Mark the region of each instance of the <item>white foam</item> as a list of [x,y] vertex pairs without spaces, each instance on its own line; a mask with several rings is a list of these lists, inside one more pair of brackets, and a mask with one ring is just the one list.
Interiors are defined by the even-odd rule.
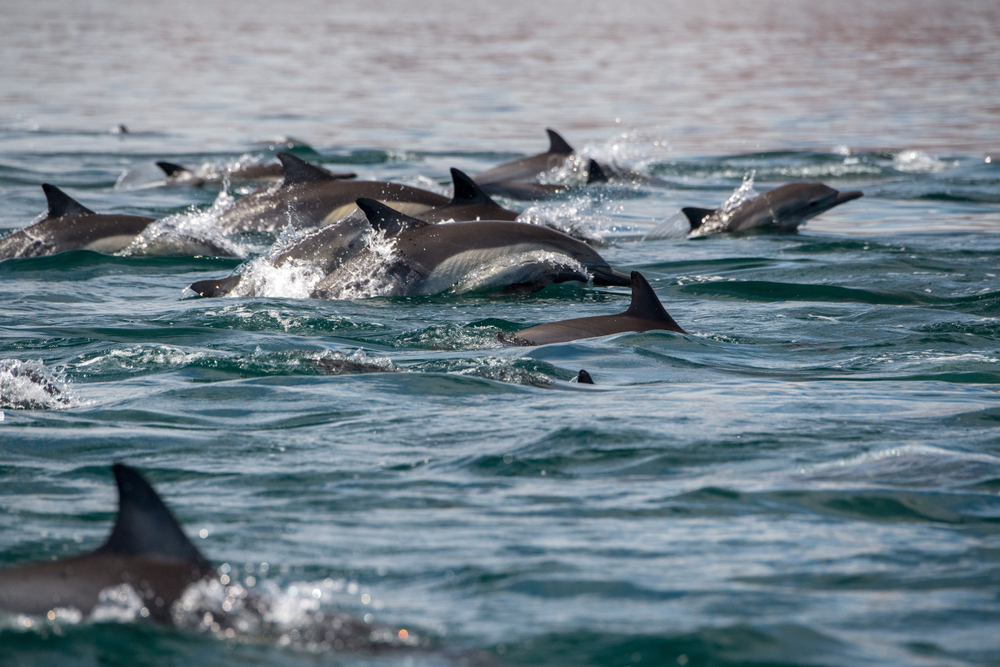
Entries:
[[0,361],[0,407],[8,409],[49,409],[69,406],[73,402],[68,385],[62,373],[57,374],[50,371],[39,361],[24,361],[5,359]]
[[234,203],[234,198],[223,190],[218,196],[210,209],[203,211],[192,208],[190,212],[171,215],[151,223],[138,235],[134,241],[117,254],[124,256],[145,255],[168,255],[179,256],[216,255],[242,257],[246,256],[246,250],[226,238],[216,224],[219,215]]

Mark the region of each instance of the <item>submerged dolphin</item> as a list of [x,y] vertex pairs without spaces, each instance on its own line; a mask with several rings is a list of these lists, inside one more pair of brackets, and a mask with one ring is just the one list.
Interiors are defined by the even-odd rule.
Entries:
[[[569,187],[559,184],[549,184],[536,182],[539,176],[562,167],[574,156],[575,151],[557,132],[547,128],[550,144],[549,151],[500,165],[475,175],[473,179],[489,194],[525,200],[536,200],[566,191]],[[596,161],[589,159],[587,184],[604,182],[608,180],[604,171]]]
[[290,224],[298,228],[318,227],[344,218],[356,209],[355,201],[360,197],[369,197],[383,202],[411,214],[421,213],[431,208],[448,204],[450,199],[439,194],[400,184],[374,181],[347,181],[338,179],[328,172],[287,153],[277,155],[284,168],[284,179],[278,188],[252,194],[240,200],[220,215],[218,222],[225,233],[249,232],[274,232]]
[[[111,214],[98,214],[83,206],[53,185],[42,184],[48,207],[45,217],[41,220],[0,239],[0,260],[11,258],[29,258],[56,254],[74,250],[87,250],[108,254],[118,252],[128,247],[155,219],[146,217]],[[184,236],[161,252],[147,250],[146,254],[176,254],[233,256],[233,252],[207,240]]]
[[92,552],[59,560],[31,562],[0,569],[0,609],[10,612],[39,615],[57,608],[73,608],[87,615],[98,605],[102,591],[128,583],[146,603],[146,610],[154,620],[169,622],[171,606],[189,585],[213,574],[211,565],[190,541],[158,495],[135,469],[116,463],[113,468],[119,494],[119,509],[114,527],[105,544]]
[[691,224],[691,236],[702,236],[727,232],[737,232],[762,228],[793,230],[809,219],[845,202],[859,198],[864,194],[860,191],[841,192],[820,183],[791,183],[775,188],[741,204],[728,212],[720,210],[689,207],[681,209]]
[[[168,183],[201,187],[205,185],[221,184],[225,181],[234,184],[277,182],[283,178],[284,174],[283,166],[280,161],[263,164],[238,165],[234,168],[217,169],[209,171],[192,170],[178,164],[164,161],[154,163],[166,174]],[[346,180],[356,178],[357,174],[352,172],[342,173],[333,173],[321,167],[313,165],[317,169],[324,171],[334,178],[341,180]]]
[[501,342],[513,345],[530,346],[572,341],[587,338],[627,332],[640,332],[654,330],[663,330],[687,334],[673,319],[664,308],[649,284],[639,272],[633,271],[631,275],[632,301],[628,309],[620,314],[573,319],[540,325],[509,334],[504,332],[499,335]]

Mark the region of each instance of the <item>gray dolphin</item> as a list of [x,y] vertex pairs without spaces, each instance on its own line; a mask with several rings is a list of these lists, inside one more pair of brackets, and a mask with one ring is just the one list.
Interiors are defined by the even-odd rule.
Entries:
[[500,221],[515,221],[519,213],[504,208],[498,204],[484,192],[478,184],[466,174],[452,167],[451,172],[454,186],[454,195],[451,201],[446,204],[412,216],[417,219],[428,222],[491,220]]
[[[401,287],[400,294],[437,294],[451,288],[471,273],[509,258],[533,254],[544,255],[545,259],[530,259],[497,280],[511,279],[502,288],[505,293],[522,293],[536,291],[551,283],[592,279],[596,285],[630,285],[628,277],[612,269],[604,258],[586,244],[548,227],[508,221],[480,221],[444,224],[430,224],[402,214],[374,200],[359,199],[357,205],[365,214],[373,228],[394,239],[394,276]],[[323,279],[314,289],[314,296],[324,297],[327,290],[341,277],[334,275]],[[559,257],[574,261],[581,268],[572,268]]]
[[510,334],[503,332],[499,335],[501,342],[512,345],[530,346],[571,341],[620,333],[659,330],[686,333],[673,319],[664,308],[649,284],[639,272],[633,271],[631,275],[632,298],[629,308],[624,312],[614,315],[590,317],[566,320],[536,326]]
[[728,211],[690,207],[681,209],[691,224],[691,236],[702,236],[727,232],[739,232],[753,229],[768,228],[784,230],[793,230],[806,221],[836,206],[863,196],[861,191],[840,192],[821,183],[790,183],[773,189]]
[[374,181],[348,181],[337,179],[328,172],[287,153],[281,153],[277,155],[283,166],[284,178],[280,186],[269,190],[252,194],[238,201],[219,216],[218,223],[225,233],[252,232],[274,232],[290,224],[298,228],[308,228],[320,226],[342,219],[356,209],[355,199],[366,197],[385,202],[410,214],[421,213],[431,208],[448,204],[450,199],[439,194],[400,184]]
[[170,608],[187,586],[213,574],[211,565],[190,541],[158,495],[135,469],[116,463],[113,468],[119,494],[119,508],[114,528],[104,545],[87,554],[51,561],[30,562],[0,569],[0,608],[10,612],[39,615],[57,608],[73,608],[86,615],[99,603],[101,591],[127,583],[146,601],[146,609],[153,619],[165,622],[170,621]]
[[[262,164],[251,164],[237,167],[233,169],[225,169],[203,172],[199,170],[192,170],[178,164],[164,161],[159,161],[155,163],[165,174],[169,184],[189,185],[195,187],[219,184],[226,181],[232,184],[265,183],[280,181],[284,175],[283,165],[278,161]],[[357,174],[353,172],[335,173],[313,164],[316,169],[324,171],[334,178],[340,180],[347,180],[356,178]]]
[[[576,152],[557,132],[547,128],[550,144],[548,151],[500,165],[475,175],[473,179],[488,194],[524,200],[536,200],[566,191],[569,187],[559,184],[547,184],[537,182],[537,178],[543,174],[561,168]],[[605,172],[596,161],[588,160],[588,184],[608,181]]]
[[[88,250],[106,254],[118,252],[128,247],[155,219],[146,217],[110,214],[98,214],[83,206],[53,185],[42,184],[49,207],[43,219],[0,239],[0,260],[12,258],[29,258],[56,254],[74,250]],[[234,256],[233,252],[207,240],[185,235],[172,241],[166,249],[147,251],[147,254],[179,254],[225,256]]]

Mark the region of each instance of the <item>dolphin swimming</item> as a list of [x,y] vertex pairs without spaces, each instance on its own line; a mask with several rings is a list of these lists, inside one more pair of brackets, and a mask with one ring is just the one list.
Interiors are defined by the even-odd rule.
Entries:
[[498,204],[483,191],[477,183],[462,171],[452,167],[451,171],[454,187],[454,195],[451,201],[446,204],[412,216],[417,219],[427,222],[467,221],[486,220],[513,221],[517,219],[519,213],[504,208]]
[[154,490],[136,470],[123,464],[114,464],[113,469],[119,495],[119,509],[111,534],[102,546],[88,553],[66,558],[25,563],[0,569],[0,610],[37,616],[58,608],[73,608],[87,616],[101,600],[101,591],[127,584],[145,601],[147,614],[155,620],[169,622],[171,607],[189,585],[215,574],[210,564],[186,536],[176,520]]
[[422,213],[428,209],[448,204],[450,200],[445,196],[401,184],[373,181],[340,180],[328,172],[287,153],[277,155],[283,167],[284,177],[280,185],[274,188],[249,195],[238,201],[219,216],[218,223],[224,233],[253,232],[274,232],[288,225],[302,229],[321,226],[342,219],[356,209],[355,201],[360,197],[368,197],[381,201],[410,214]]
[[[524,200],[536,200],[566,191],[568,186],[560,184],[537,183],[538,176],[561,168],[570,160],[574,158],[575,151],[557,132],[547,128],[550,144],[548,151],[500,165],[473,176],[473,180],[488,194]],[[608,180],[604,171],[596,161],[588,160],[587,184],[604,182]]]
[[705,236],[719,233],[744,231],[765,228],[784,230],[793,230],[808,220],[836,206],[863,196],[862,191],[851,191],[841,192],[820,183],[793,183],[780,186],[743,203],[729,211],[689,207],[681,209],[691,225],[690,236]]
[[[217,169],[206,171],[189,169],[179,164],[163,161],[159,161],[155,163],[166,175],[169,184],[189,185],[195,187],[225,183],[238,184],[277,182],[283,178],[284,173],[283,165],[278,161],[262,164],[237,165],[233,168]],[[340,173],[335,173],[313,164],[316,169],[324,171],[334,178],[340,180],[347,180],[356,178],[357,174],[352,172]]]
[[511,345],[530,346],[572,341],[587,338],[627,332],[639,332],[655,330],[664,330],[679,333],[686,333],[666,311],[647,281],[639,272],[633,271],[631,275],[632,298],[629,308],[624,312],[614,315],[590,317],[566,320],[540,325],[512,333],[501,332],[499,336],[501,342]]
[[[111,214],[98,214],[77,202],[53,185],[42,184],[48,207],[43,219],[0,239],[0,259],[40,257],[75,250],[88,250],[106,254],[110,254],[124,250],[156,219],[146,217]],[[234,252],[209,240],[183,235],[171,239],[162,246],[145,250],[144,254],[234,256]]]

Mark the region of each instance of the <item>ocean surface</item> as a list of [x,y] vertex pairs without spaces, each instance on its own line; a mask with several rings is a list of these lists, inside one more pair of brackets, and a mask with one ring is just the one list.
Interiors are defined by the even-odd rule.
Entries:
[[[153,624],[124,602],[96,619],[0,615],[0,665],[602,665],[1000,665],[1000,4],[991,1],[531,2],[92,2],[2,0],[0,4],[0,234],[25,226],[46,210],[41,183],[53,183],[91,209],[204,225],[246,187],[158,187],[153,160],[202,167],[269,160],[281,149],[336,170],[449,192],[451,166],[473,173],[547,148],[545,127],[557,129],[581,154],[652,179],[614,180],[535,204],[503,201],[604,241],[600,251],[619,271],[640,270],[686,334],[632,333],[533,348],[501,347],[496,334],[561,319],[621,312],[629,290],[561,284],[524,297],[474,293],[329,301],[288,297],[200,299],[183,290],[192,281],[229,275],[243,260],[85,253],[0,261],[0,566],[80,553],[103,543],[116,512],[112,462],[133,464],[154,484],[202,552],[271,619],[270,631],[208,589],[174,628]],[[744,184],[758,192],[803,179],[865,194],[792,232],[687,239],[676,216],[682,206],[717,207]],[[417,638],[409,649],[347,651],[315,638],[338,613]],[[267,244],[235,238],[249,259]],[[652,229],[672,227],[667,239],[642,240]],[[575,383],[579,369],[588,369],[596,385]]]

